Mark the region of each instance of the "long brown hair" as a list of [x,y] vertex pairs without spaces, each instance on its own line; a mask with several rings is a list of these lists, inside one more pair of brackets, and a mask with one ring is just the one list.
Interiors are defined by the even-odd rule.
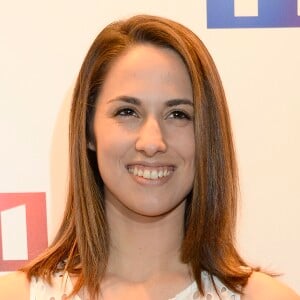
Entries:
[[237,202],[237,170],[228,111],[222,84],[213,60],[201,40],[191,31],[182,25],[164,18],[145,15],[140,15],[110,24],[97,36],[86,56],[80,71],[74,91],[71,113],[69,133],[70,173],[68,199],[62,224],[53,242],[45,252],[23,269],[29,276],[41,276],[50,281],[51,275],[61,266],[64,270],[79,275],[73,293],[77,293],[82,286],[86,286],[91,296],[95,298],[100,289],[100,283],[105,274],[108,257],[109,241],[105,211],[102,179],[99,174],[95,153],[89,150],[88,144],[93,142],[92,127],[95,103],[106,75],[113,61],[132,46],[142,43],[150,43],[159,47],[166,47],[174,50],[180,55],[188,69],[193,89],[195,118],[194,123],[196,151],[195,163],[196,172],[193,188],[187,199],[184,224],[185,234],[182,242],[181,257],[183,262],[190,265],[199,289],[203,295],[204,289],[200,275],[204,270],[220,279],[228,288],[241,293],[251,273],[251,269],[241,268],[246,265],[237,252],[235,246],[235,229]]

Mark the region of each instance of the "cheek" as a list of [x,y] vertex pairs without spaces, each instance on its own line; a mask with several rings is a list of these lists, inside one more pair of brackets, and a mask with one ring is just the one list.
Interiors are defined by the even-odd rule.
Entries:
[[95,140],[96,144],[97,152],[104,152],[104,153],[108,152],[116,146],[120,141],[120,137],[122,137],[120,130],[117,126],[115,126],[110,122],[106,120],[101,120],[101,121],[95,124],[94,126]]
[[114,178],[118,178],[120,173],[120,153],[118,152],[120,148],[116,147],[114,142],[106,138],[103,142],[104,143],[98,143],[96,150],[97,162],[98,170],[101,177],[105,185],[110,182],[114,182]]
[[188,128],[188,130],[183,130],[181,131],[180,129],[175,132],[172,132],[172,138],[170,135],[170,140],[173,149],[176,149],[176,152],[188,163],[194,163],[195,153],[195,140],[193,128]]
[[96,127],[95,134],[96,150],[98,163],[98,167],[101,174],[107,170],[111,171],[113,166],[120,163],[126,154],[132,146],[132,143],[130,138],[125,132],[121,131],[118,127],[109,125],[111,126],[102,126],[101,129]]
[[110,162],[112,159],[110,158],[116,155],[114,152],[116,148],[115,147],[115,140],[107,133],[109,132],[107,128],[107,126],[102,126],[105,124],[101,124],[101,126],[96,127],[94,131],[95,142],[96,152],[98,167],[101,177],[104,179],[105,175],[110,168]]

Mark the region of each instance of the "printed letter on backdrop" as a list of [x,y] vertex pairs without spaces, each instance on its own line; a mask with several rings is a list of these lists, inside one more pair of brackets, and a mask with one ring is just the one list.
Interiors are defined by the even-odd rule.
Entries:
[[25,263],[38,255],[41,251],[47,247],[47,226],[45,193],[0,193],[0,272],[13,271],[21,267]]
[[207,28],[253,28],[276,27],[300,27],[300,19],[299,12],[300,0],[247,0],[249,1],[241,0],[207,0]]

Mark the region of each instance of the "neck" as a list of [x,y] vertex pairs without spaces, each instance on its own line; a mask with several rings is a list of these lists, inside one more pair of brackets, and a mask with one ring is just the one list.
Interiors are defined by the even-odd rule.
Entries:
[[106,206],[107,220],[109,225],[110,235],[110,252],[108,264],[108,274],[133,281],[145,281],[153,277],[172,272],[181,273],[187,271],[187,267],[180,260],[180,250],[183,236],[184,208],[185,202],[183,202],[172,211],[163,216],[151,217],[136,215],[132,212],[128,212],[126,208],[121,208],[107,201]]

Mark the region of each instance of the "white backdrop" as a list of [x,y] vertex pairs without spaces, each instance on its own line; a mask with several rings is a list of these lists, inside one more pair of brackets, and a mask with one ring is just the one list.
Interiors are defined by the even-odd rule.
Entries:
[[[143,1],[103,1],[89,0],[83,1],[65,0],[39,1],[35,0],[19,1],[0,1],[0,182],[0,193],[37,192],[46,192],[48,219],[48,238],[52,239],[61,218],[65,201],[67,165],[67,131],[69,103],[73,85],[83,59],[96,34],[109,22],[138,13],[156,14],[172,18],[186,25],[199,35],[207,46],[215,60],[224,83],[232,119],[241,178],[241,207],[238,228],[238,241],[242,254],[250,261],[272,271],[283,273],[281,278],[300,293],[300,265],[299,261],[300,245],[299,228],[300,194],[299,190],[300,150],[299,134],[300,124],[300,74],[300,28],[256,29],[206,29],[206,0],[164,1],[159,0]],[[239,10],[243,4],[239,0]]]

